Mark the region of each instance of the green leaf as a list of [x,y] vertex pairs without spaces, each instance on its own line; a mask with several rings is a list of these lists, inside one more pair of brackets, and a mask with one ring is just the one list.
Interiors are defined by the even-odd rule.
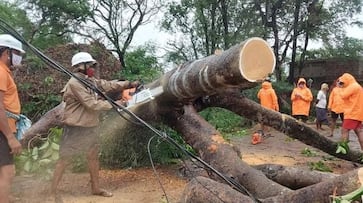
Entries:
[[59,158],[59,153],[58,152],[54,152],[51,157],[52,160],[58,160]]
[[33,165],[31,160],[28,160],[24,165],[24,169],[26,172],[30,172],[32,167],[32,165]]
[[39,149],[39,151],[41,151],[48,148],[50,144],[49,141],[46,141]]
[[39,148],[38,147],[34,147],[32,151],[32,156],[33,160],[37,160],[38,158],[39,152]]
[[53,142],[52,143],[51,145],[52,149],[59,151],[59,145]]
[[47,158],[49,158],[54,152],[55,151],[51,148],[48,148],[46,152],[41,156],[42,159]]
[[339,154],[337,153],[348,154],[346,153],[350,150],[349,149],[348,141],[342,141],[337,143],[337,148],[336,153]]
[[50,159],[43,159],[39,161],[39,164],[42,166],[46,165],[52,162],[52,160]]

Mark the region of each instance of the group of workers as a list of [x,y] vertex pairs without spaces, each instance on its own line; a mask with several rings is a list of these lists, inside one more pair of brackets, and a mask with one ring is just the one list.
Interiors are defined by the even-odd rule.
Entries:
[[[92,194],[107,197],[112,197],[112,193],[101,188],[99,184],[99,162],[98,158],[99,152],[99,116],[102,111],[110,110],[112,106],[110,103],[102,98],[76,78],[88,81],[105,93],[115,91],[122,92],[123,97],[115,102],[120,105],[126,105],[127,101],[131,99],[130,95],[139,85],[139,81],[108,81],[95,78],[95,70],[97,62],[88,52],[79,52],[74,55],[71,60],[71,65],[75,77],[71,77],[62,91],[65,104],[62,120],[63,124],[63,132],[60,143],[60,157],[56,164],[52,182],[50,189],[51,197],[55,197],[57,187],[67,166],[71,163],[71,158],[76,155],[82,155],[86,157],[90,174]],[[7,113],[20,114],[21,108],[17,88],[11,71],[16,66],[21,64],[22,58],[25,52],[22,47],[22,43],[9,34],[0,34],[0,203],[9,203],[11,198],[10,196],[11,184],[15,174],[14,155],[20,155],[22,148],[20,142],[15,138],[16,128],[16,120],[12,117],[7,116]]]
[[[324,123],[330,126],[330,132],[329,136],[333,136],[334,131],[336,126],[336,122],[339,117],[342,121],[341,136],[342,141],[347,142],[349,141],[349,131],[353,130],[358,137],[358,141],[363,151],[363,129],[362,125],[363,117],[363,88],[356,80],[353,75],[344,72],[332,85],[329,92],[329,85],[326,83],[321,84],[321,88],[316,96],[315,101],[311,91],[307,85],[305,78],[299,78],[296,86],[291,93],[292,113],[291,115],[296,119],[305,122],[308,120],[310,110],[313,100],[314,102],[316,117],[315,121],[317,130],[323,130],[322,125]],[[272,86],[270,81],[264,81],[257,95],[261,105],[266,108],[279,111],[278,98]],[[265,131],[265,126],[261,124],[261,130]],[[328,113],[329,111],[332,119],[328,119]]]

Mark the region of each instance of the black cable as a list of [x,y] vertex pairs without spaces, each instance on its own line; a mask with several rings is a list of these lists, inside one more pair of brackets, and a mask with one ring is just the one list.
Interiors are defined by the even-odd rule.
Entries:
[[108,96],[106,95],[91,83],[84,79],[77,76],[48,57],[28,42],[13,28],[10,25],[0,18],[0,28],[6,32],[10,34],[33,51],[33,53],[46,62],[46,64],[63,73],[71,77],[73,77],[79,81],[84,85],[106,99],[111,105],[118,113],[119,115],[123,117],[122,112],[124,112],[131,116],[134,119],[149,129],[157,135],[166,140],[171,144],[175,146],[186,154],[202,163],[202,164],[221,178],[233,188],[242,193],[247,194],[257,202],[258,202],[247,190],[240,184],[234,180],[226,176],[218,171],[210,165],[200,158],[188,151],[177,143],[175,140],[168,136],[165,132],[161,132],[153,127],[149,124],[123,106],[118,104]]
[[155,168],[151,153],[150,146],[150,145],[152,141],[155,137],[155,135],[153,136],[149,139],[147,146],[147,149],[151,165],[152,165],[152,168],[158,182],[165,196],[167,203],[169,203],[168,197],[164,188],[160,180],[159,174],[157,172]]

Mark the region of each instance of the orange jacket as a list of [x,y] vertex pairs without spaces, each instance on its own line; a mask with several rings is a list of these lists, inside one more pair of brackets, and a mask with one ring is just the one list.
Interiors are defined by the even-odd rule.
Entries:
[[307,86],[306,88],[306,83],[305,79],[301,78],[298,80],[298,84],[301,82],[305,82],[305,84],[303,88],[295,87],[291,95],[292,107],[292,115],[303,115],[307,116],[309,115],[310,105],[313,98],[312,94],[309,88]]
[[329,109],[334,112],[338,114],[341,113],[343,113],[344,107],[343,109],[344,102],[340,95],[341,89],[342,88],[334,87],[331,92],[329,97],[328,108]]
[[277,96],[270,82],[265,81],[265,82],[262,83],[262,87],[259,91],[257,95],[258,99],[259,99],[262,106],[266,108],[274,110],[279,111],[279,108]]
[[363,121],[363,90],[361,86],[357,83],[355,79],[352,75],[348,73],[344,73],[339,79],[339,81],[344,83],[344,84],[340,93],[340,95],[344,102],[344,119],[351,119],[361,121]]

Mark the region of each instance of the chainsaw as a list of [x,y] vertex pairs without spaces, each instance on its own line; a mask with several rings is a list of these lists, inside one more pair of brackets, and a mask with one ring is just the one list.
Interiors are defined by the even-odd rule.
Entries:
[[144,88],[143,84],[142,86],[141,84],[136,90],[131,99],[132,100],[129,100],[126,108],[130,108],[140,104],[146,103],[152,100],[157,96],[163,93],[163,87],[161,86],[151,89],[149,88]]
[[274,137],[270,134],[266,134],[261,130],[259,130],[255,132],[252,136],[251,144],[252,143],[254,145],[261,143],[262,141],[270,137]]

